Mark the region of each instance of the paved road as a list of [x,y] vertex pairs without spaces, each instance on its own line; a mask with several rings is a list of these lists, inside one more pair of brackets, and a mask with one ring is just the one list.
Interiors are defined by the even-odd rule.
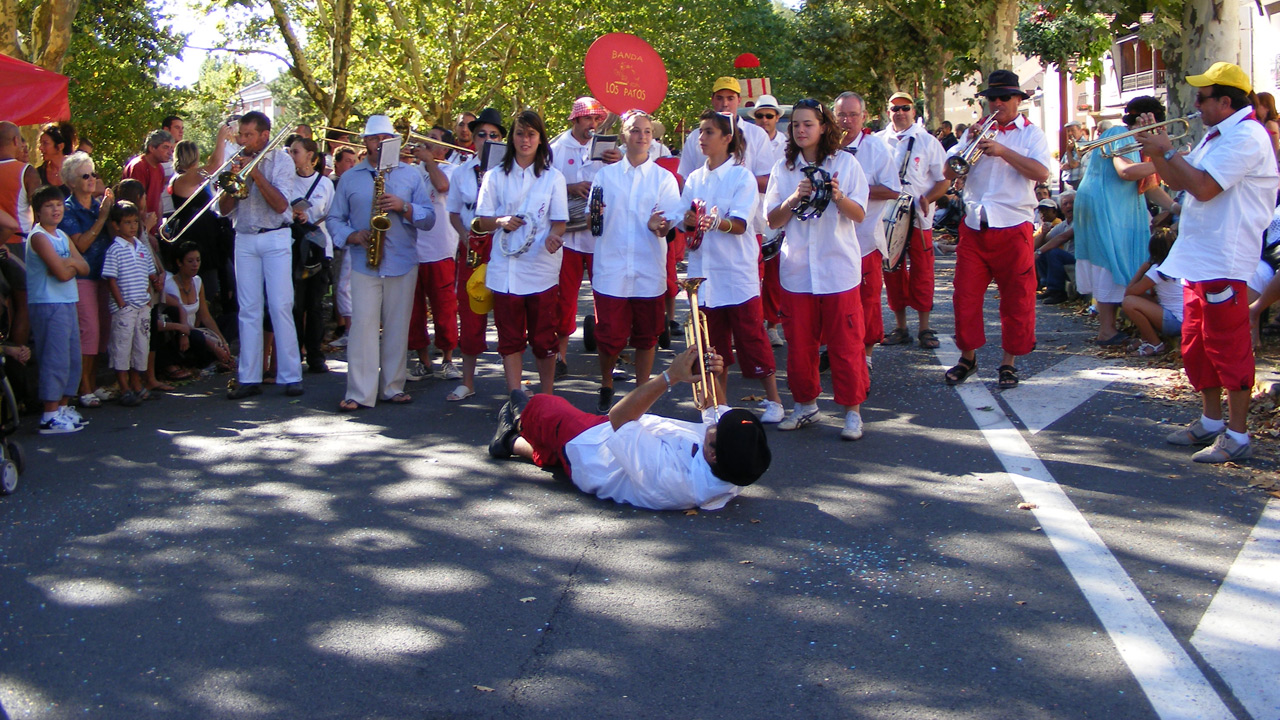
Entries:
[[[427,381],[414,387],[416,403],[336,416],[344,376],[308,377],[308,395],[293,402],[274,389],[241,407],[222,399],[212,379],[138,409],[105,406],[78,437],[22,437],[31,457],[19,494],[0,501],[0,717],[401,718],[673,717],[684,718],[1243,718],[1275,697],[1245,684],[1194,636],[1243,547],[1278,548],[1257,532],[1268,496],[1246,488],[1250,471],[1199,467],[1161,440],[1171,425],[1194,417],[1194,408],[1157,401],[1161,369],[1127,361],[1100,367],[1083,341],[1092,331],[1077,318],[1051,311],[1041,320],[1041,349],[1024,363],[1025,386],[1002,396],[993,389],[997,349],[980,352],[981,373],[960,392],[941,385],[942,357],[916,347],[878,348],[864,441],[840,443],[838,415],[798,433],[771,433],[776,464],[764,479],[719,513],[655,513],[599,501],[531,465],[490,461],[483,452],[502,398],[500,372],[490,361],[477,396],[461,406],[442,402],[452,383]],[[581,408],[594,405],[593,356],[576,355],[564,393]],[[1264,675],[1280,665],[1280,647],[1263,631],[1256,644]],[[691,404],[672,394],[658,411],[692,417]],[[1253,595],[1273,608],[1279,594],[1272,574]],[[1089,381],[1098,389],[1069,408],[1070,388]],[[949,305],[939,304],[936,325],[950,333]],[[735,399],[756,392],[739,379],[730,384]]]

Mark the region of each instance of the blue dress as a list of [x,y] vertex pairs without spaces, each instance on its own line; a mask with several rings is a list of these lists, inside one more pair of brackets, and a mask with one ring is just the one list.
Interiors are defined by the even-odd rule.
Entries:
[[[1110,159],[1102,157],[1100,148],[1088,163],[1077,193],[1074,211],[1075,251],[1077,261],[1083,260],[1109,271],[1114,282],[1121,287],[1127,286],[1143,262],[1147,261],[1150,232],[1150,218],[1143,195],[1138,190],[1139,182],[1121,179]],[[1103,133],[1102,138],[1128,132],[1125,127],[1114,127]],[[1141,162],[1137,151],[1122,156],[1133,162]]]

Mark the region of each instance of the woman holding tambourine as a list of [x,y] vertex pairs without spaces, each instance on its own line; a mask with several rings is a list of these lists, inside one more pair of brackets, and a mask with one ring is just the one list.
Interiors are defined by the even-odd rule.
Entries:
[[551,152],[543,120],[536,112],[526,110],[517,115],[502,164],[485,174],[480,191],[474,223],[478,232],[494,231],[493,245],[486,273],[486,285],[494,294],[494,319],[508,392],[522,388],[522,357],[525,346],[532,346],[543,393],[553,393],[555,365],[557,305],[562,239],[568,217],[565,176],[551,166]]
[[[854,441],[862,436],[860,406],[867,396],[869,381],[862,338],[863,326],[859,293],[862,259],[855,223],[864,220],[869,189],[863,171],[852,155],[840,151],[841,132],[830,110],[815,100],[807,99],[794,104],[785,158],[773,167],[765,197],[769,228],[783,228],[786,234],[781,252],[780,279],[784,294],[782,313],[787,342],[788,384],[796,404],[793,410],[779,426],[779,430],[794,430],[819,421],[817,399],[821,391],[819,376],[819,346],[827,344],[836,403],[844,407],[846,412],[841,438]],[[804,211],[816,189],[810,176],[828,182],[829,204],[819,216]]]
[[[776,363],[765,329],[758,271],[759,243],[747,229],[758,199],[758,186],[755,177],[742,163],[745,141],[736,115],[707,110],[700,117],[698,144],[707,161],[687,177],[681,200],[686,211],[683,223],[690,235],[687,277],[707,278],[698,291],[698,298],[706,317],[711,347],[724,358],[725,370],[716,376],[718,398],[726,398],[727,368],[735,362],[734,349],[740,356],[743,377],[759,379],[767,395],[762,423],[777,423],[784,417],[775,377]],[[696,241],[699,229],[703,239]]]

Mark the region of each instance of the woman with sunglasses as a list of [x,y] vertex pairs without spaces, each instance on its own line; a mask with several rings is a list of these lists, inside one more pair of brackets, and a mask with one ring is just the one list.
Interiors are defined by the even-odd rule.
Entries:
[[[864,433],[859,409],[868,392],[869,378],[865,357],[860,291],[862,255],[855,224],[865,219],[869,188],[864,174],[853,155],[840,151],[842,133],[832,112],[814,99],[805,99],[794,105],[788,131],[789,142],[785,157],[773,167],[765,199],[769,228],[786,230],[786,237],[781,252],[780,279],[784,291],[783,323],[787,341],[788,384],[796,403],[793,410],[779,426],[779,430],[795,430],[819,421],[817,399],[820,393],[819,346],[824,341],[828,347],[835,402],[846,409],[841,439],[858,440]],[[804,170],[814,165],[830,177],[830,204],[820,216],[805,218],[797,214],[816,189]]]
[[106,227],[109,212],[114,202],[113,192],[108,188],[100,202],[94,196],[99,178],[90,155],[77,151],[61,163],[61,177],[72,193],[64,202],[65,210],[59,229],[66,233],[89,267],[87,276],[75,278],[78,289],[77,310],[81,351],[80,406],[85,407],[98,407],[102,399],[95,394],[96,382],[95,362],[99,354],[106,351],[108,315],[106,305],[107,289],[101,274],[107,248],[112,244],[112,237]]
[[485,174],[480,191],[474,227],[478,232],[494,232],[493,245],[485,279],[494,296],[494,319],[508,392],[522,389],[522,359],[525,348],[531,346],[539,376],[541,393],[554,393],[559,277],[565,226],[568,219],[567,192],[564,176],[551,165],[551,151],[543,120],[535,111],[521,111],[513,124],[512,135],[501,164]]
[[[758,187],[755,176],[742,163],[746,143],[736,115],[707,110],[701,115],[697,142],[706,162],[688,176],[681,198],[686,232],[702,231],[702,242],[689,248],[687,278],[707,278],[698,289],[698,299],[706,318],[711,347],[724,358],[724,370],[716,374],[718,398],[727,399],[727,368],[735,363],[734,347],[740,355],[743,378],[759,379],[766,395],[763,423],[778,423],[784,416],[776,381],[776,362],[764,326],[763,306],[760,294],[759,244],[753,233],[748,233],[749,221],[757,213]],[[705,210],[702,214],[689,209],[696,203]]]
[[323,298],[328,286],[328,267],[333,255],[333,244],[323,224],[335,195],[335,184],[321,172],[325,163],[315,140],[298,135],[289,141],[287,151],[294,163],[295,169],[294,183],[288,195],[293,212],[294,248],[295,257],[308,258],[315,252],[302,243],[314,243],[316,236],[308,230],[319,232],[324,241],[322,269],[309,277],[300,278],[295,271],[293,316],[300,345],[305,352],[305,359],[310,373],[320,374],[328,372],[322,345],[324,334]]

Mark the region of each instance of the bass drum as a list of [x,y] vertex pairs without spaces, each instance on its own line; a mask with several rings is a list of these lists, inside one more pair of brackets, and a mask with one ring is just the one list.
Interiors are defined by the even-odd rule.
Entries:
[[883,260],[883,270],[888,273],[900,269],[905,258],[907,246],[910,240],[915,217],[913,197],[904,193],[899,196],[892,208],[887,211],[884,217],[887,251]]

